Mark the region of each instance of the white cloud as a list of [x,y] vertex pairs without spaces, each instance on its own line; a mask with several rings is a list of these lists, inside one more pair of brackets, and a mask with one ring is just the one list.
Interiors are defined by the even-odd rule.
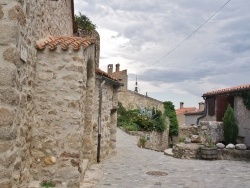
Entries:
[[130,77],[129,88],[134,89],[135,74],[137,74],[140,86],[140,91],[144,94],[147,92],[160,100],[169,100],[177,104],[181,101],[192,106],[197,106],[198,102],[202,101],[201,95],[208,91],[216,89],[250,83],[250,79],[249,75],[250,71],[250,14],[249,9],[250,5],[250,1],[246,0],[231,1],[196,33],[178,47],[172,53],[167,54],[173,49],[202,24],[220,7],[229,0],[194,0],[190,1],[184,0],[175,1],[157,0],[139,0],[135,1],[115,0],[104,1],[98,0],[84,0],[86,1],[75,0],[76,6],[75,5],[76,12],[80,11],[88,16],[98,27],[98,31],[101,38],[101,54],[100,65],[102,69],[106,70],[106,66],[110,63],[114,64],[121,63],[121,69],[127,69]]

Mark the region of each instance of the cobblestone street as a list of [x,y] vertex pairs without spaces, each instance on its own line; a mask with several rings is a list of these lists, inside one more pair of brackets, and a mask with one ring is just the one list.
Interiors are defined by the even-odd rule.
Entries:
[[[158,152],[150,150],[138,148],[136,144],[137,142],[136,138],[125,133],[119,129],[117,129],[117,156],[103,162],[103,171],[104,175],[97,185],[97,188],[113,187],[116,188],[146,188],[153,187],[176,188],[245,188],[250,187],[250,162],[236,161],[217,160],[213,161],[197,160],[183,160],[164,155],[163,152]],[[151,171],[158,171],[168,173],[164,176],[156,176],[146,174]]]

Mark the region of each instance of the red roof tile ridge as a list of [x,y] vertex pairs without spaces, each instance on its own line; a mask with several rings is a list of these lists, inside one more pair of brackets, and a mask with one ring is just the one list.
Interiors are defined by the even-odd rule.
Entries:
[[243,85],[237,86],[226,88],[216,90],[204,93],[203,96],[215,94],[220,94],[228,92],[239,91],[239,90],[250,89],[250,84],[245,84]]
[[96,68],[95,73],[96,71],[96,73],[111,79],[115,81],[120,81],[111,75],[107,73],[99,68]]
[[36,48],[41,50],[45,48],[46,48],[47,44],[51,50],[55,49],[58,46],[62,46],[60,47],[64,50],[66,50],[70,47],[68,46],[72,46],[74,50],[79,50],[81,46],[84,46],[85,49],[90,45],[95,43],[95,38],[89,37],[83,37],[85,38],[80,37],[64,36],[48,36],[48,37],[44,39],[38,40],[36,44]]

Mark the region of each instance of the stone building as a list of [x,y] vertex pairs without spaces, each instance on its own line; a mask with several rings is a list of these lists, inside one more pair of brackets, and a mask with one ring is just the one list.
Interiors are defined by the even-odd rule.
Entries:
[[[250,110],[245,103],[249,104],[250,84],[246,84],[244,85],[243,85],[227,88],[211,91],[204,93],[202,97],[205,99],[206,106],[203,115],[198,118],[198,122],[207,121],[212,122],[216,122],[220,123],[223,121],[223,117],[228,105],[232,105],[231,106],[234,110],[234,115],[238,125],[239,129],[238,137],[238,141],[239,143],[243,143],[247,145],[247,147],[250,147]],[[245,93],[245,98],[244,96]]]
[[[163,102],[150,97],[146,95],[143,95],[138,92],[137,86],[136,84],[136,90],[134,91],[129,90],[128,87],[128,79],[127,70],[120,70],[120,64],[116,64],[116,68],[114,72],[113,69],[113,65],[111,64],[109,64],[107,69],[109,74],[123,83],[123,86],[119,88],[118,97],[119,102],[121,102],[125,108],[129,109],[146,108],[154,108],[163,112],[164,112],[164,107]],[[136,83],[137,84],[137,80]]]
[[[99,153],[99,159],[103,160],[116,152],[115,144],[116,140],[116,112],[118,100],[118,88],[122,85],[119,81],[98,68],[99,55],[96,37],[73,37],[74,1],[32,0],[0,0],[0,7],[0,139],[0,187],[7,188],[21,188],[28,187],[31,181],[54,180],[59,187],[69,187],[74,188],[79,187],[86,168],[97,160],[97,153]],[[102,136],[100,153],[97,150],[98,132]]]

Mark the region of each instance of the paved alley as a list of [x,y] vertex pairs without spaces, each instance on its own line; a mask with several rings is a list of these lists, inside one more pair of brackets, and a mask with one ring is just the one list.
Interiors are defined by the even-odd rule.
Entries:
[[[103,176],[96,187],[99,188],[111,187],[116,188],[148,188],[153,187],[176,188],[245,188],[250,187],[250,162],[218,160],[214,161],[196,160],[183,160],[164,155],[163,152],[158,152],[150,150],[138,148],[136,144],[137,142],[136,137],[128,135],[119,129],[117,129],[117,156],[103,162]],[[162,176],[149,175],[146,173],[152,171],[158,171],[153,173],[163,172]]]

